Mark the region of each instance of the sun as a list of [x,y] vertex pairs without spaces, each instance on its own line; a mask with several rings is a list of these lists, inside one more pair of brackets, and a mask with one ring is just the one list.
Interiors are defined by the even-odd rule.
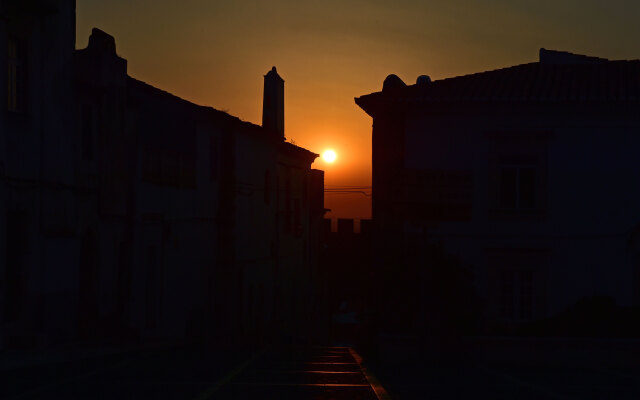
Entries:
[[337,155],[335,152],[335,151],[328,149],[330,150],[325,150],[323,154],[322,153],[322,158],[323,158],[325,162],[332,163],[336,160],[337,156]]

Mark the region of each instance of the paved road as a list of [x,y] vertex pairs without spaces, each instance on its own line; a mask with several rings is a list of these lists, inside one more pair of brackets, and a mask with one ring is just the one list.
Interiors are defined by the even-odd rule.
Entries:
[[357,361],[358,356],[348,348],[288,347],[268,350],[257,354],[233,352],[208,354],[197,351],[176,348],[149,350],[132,353],[99,357],[0,372],[0,399],[176,399],[195,400],[218,399],[333,399],[374,400],[378,399]]
[[352,349],[344,347],[327,347],[305,348],[297,347],[268,352],[257,359],[223,385],[217,389],[214,398],[227,399],[290,399],[377,400],[376,389],[381,398],[385,398],[384,389],[376,385],[376,381],[361,367],[359,356]]

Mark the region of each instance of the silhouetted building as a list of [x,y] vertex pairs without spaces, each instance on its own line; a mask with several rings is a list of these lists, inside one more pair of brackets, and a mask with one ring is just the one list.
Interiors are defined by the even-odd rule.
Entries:
[[[497,70],[433,81],[424,76],[409,86],[393,74],[385,79],[382,91],[355,98],[357,104],[373,118],[373,190],[372,211],[378,244],[387,243],[397,253],[386,253],[388,263],[401,252],[410,263],[421,263],[420,251],[428,244],[440,243],[446,251],[474,268],[475,284],[485,304],[485,317],[490,323],[515,324],[556,314],[586,295],[609,295],[621,305],[640,304],[640,251],[638,229],[640,222],[640,190],[635,183],[640,177],[638,154],[640,150],[640,61],[614,61],[540,49],[540,61]],[[385,259],[379,250],[377,260]]]
[[263,115],[262,120],[262,126],[284,138],[284,81],[277,72],[274,66],[264,77]]
[[[361,325],[369,317],[366,313],[370,307],[372,297],[380,294],[372,291],[371,281],[373,277],[371,243],[370,236],[354,229],[356,225],[354,219],[340,218],[337,221],[337,229],[334,233],[330,229],[331,219],[325,219],[324,223],[326,227],[323,234],[322,270],[326,275],[328,293],[327,298],[329,311],[332,317],[330,328],[331,340],[338,343],[361,343],[360,331]],[[343,319],[349,314],[348,322]]]
[[75,1],[0,1],[0,127],[0,348],[9,345],[38,345],[46,342],[46,335],[68,336],[77,333],[78,281],[88,275],[79,276],[79,264],[91,262],[97,243],[87,230],[86,223],[97,215],[97,209],[88,205],[96,191],[89,188],[79,132],[77,128],[78,118],[74,88]]
[[114,37],[94,28],[87,48],[75,51],[75,1],[4,2],[0,11],[0,73],[0,90],[4,93],[0,115],[0,301],[0,348],[17,344],[33,345],[78,339],[135,338],[202,336],[262,340],[277,334],[302,336],[315,302],[312,286],[317,273],[323,206],[323,173],[310,168],[317,154],[284,141],[283,81],[272,68],[265,78],[265,116],[265,127],[252,124],[210,107],[196,105],[128,76],[126,60],[117,55]]
[[372,229],[372,220],[370,219],[361,219],[360,222],[360,231],[361,233],[366,235],[371,233]]
[[343,218],[339,218],[337,222],[337,230],[338,234],[345,235],[351,235],[355,232],[354,227],[355,226],[354,219]]

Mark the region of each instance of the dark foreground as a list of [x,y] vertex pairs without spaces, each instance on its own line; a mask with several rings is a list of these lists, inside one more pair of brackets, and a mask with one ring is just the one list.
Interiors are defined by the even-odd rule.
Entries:
[[374,400],[378,399],[363,370],[357,353],[346,347],[283,347],[267,349],[259,352],[215,352],[215,354],[181,348],[159,348],[119,354],[98,356],[0,372],[0,399],[191,399],[195,400],[214,399],[349,399]]
[[260,357],[227,383],[220,387],[213,398],[228,399],[293,399],[378,400],[375,390],[385,398],[383,389],[368,381],[376,379],[370,377],[360,363],[359,356],[350,347],[315,347],[311,348],[295,348],[284,351],[270,352]]
[[51,362],[37,366],[7,368],[7,357],[0,353],[0,399],[179,399],[194,400],[217,399],[351,399],[376,400],[376,379],[367,371],[372,371],[384,387],[380,399],[390,398],[395,400],[426,399],[640,399],[640,339],[543,338],[473,338],[457,343],[419,343],[409,337],[381,336],[375,351],[363,352],[364,366],[360,363],[358,354],[348,347],[272,347],[257,351],[224,348],[209,352],[181,347],[160,347]]
[[410,338],[386,336],[377,347],[376,355],[366,354],[370,367],[393,399],[407,400],[420,399],[505,399],[640,399],[640,339],[589,338],[543,338],[487,337],[469,338],[457,343],[428,343],[422,346]]

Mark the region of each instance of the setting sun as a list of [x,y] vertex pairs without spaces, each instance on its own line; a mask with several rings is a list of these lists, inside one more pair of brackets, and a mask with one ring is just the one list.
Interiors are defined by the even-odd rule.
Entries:
[[323,160],[329,163],[333,163],[336,160],[337,156],[334,150],[327,150],[322,154]]

